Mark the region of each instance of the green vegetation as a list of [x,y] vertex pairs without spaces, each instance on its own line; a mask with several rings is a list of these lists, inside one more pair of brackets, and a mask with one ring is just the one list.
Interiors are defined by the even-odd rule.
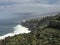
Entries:
[[21,24],[26,27],[28,27],[31,31],[31,33],[25,34],[16,35],[12,37],[8,37],[3,40],[0,40],[0,45],[60,45],[60,27],[59,29],[60,23],[60,16],[56,15],[58,16],[53,16],[45,17],[41,19],[33,19],[29,21],[27,21]]
[[55,18],[54,16],[54,19],[50,21],[49,26],[49,27],[53,28],[51,27],[56,28],[60,28],[60,16],[56,16]]

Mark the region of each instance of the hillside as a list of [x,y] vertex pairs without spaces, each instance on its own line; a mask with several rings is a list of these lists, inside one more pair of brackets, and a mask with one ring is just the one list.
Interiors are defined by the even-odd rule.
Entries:
[[31,33],[25,34],[16,35],[12,37],[8,37],[3,40],[0,40],[0,45],[60,45],[60,27],[59,29],[60,25],[60,16],[58,15],[54,16],[44,17],[41,19],[35,19],[29,20],[25,22],[22,22],[22,25],[29,28],[31,31]]

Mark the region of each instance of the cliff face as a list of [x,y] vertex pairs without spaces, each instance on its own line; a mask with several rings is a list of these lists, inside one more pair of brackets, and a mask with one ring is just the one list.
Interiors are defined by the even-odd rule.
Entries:
[[31,30],[36,29],[34,28],[43,27],[41,26],[45,27],[44,26],[49,24],[49,23],[52,19],[54,17],[50,16],[46,16],[48,17],[43,17],[42,19],[36,18],[38,19],[27,20],[26,22],[22,22],[22,25],[30,29]]

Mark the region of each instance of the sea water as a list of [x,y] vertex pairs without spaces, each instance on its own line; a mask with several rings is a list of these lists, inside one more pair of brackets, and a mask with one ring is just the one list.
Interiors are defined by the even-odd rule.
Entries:
[[36,15],[32,13],[15,13],[13,14],[9,14],[1,15],[0,13],[0,39],[5,39],[5,37],[17,35],[19,34],[30,33],[31,31],[27,28],[21,25],[21,22],[24,20],[36,18],[43,16],[45,15]]

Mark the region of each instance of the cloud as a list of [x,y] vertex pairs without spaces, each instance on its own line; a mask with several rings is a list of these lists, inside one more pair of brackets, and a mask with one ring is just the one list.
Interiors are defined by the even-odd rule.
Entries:
[[[6,14],[4,13],[11,13],[24,12],[37,12],[42,13],[55,12],[60,11],[59,7],[60,8],[59,2],[60,2],[59,0],[0,0],[0,4],[1,4],[0,7],[0,13],[4,12],[2,13]],[[1,3],[1,2],[2,2],[3,3]]]
[[53,4],[59,4],[60,2],[60,0],[0,0],[0,4],[2,2],[6,2],[6,3],[10,2],[23,4],[32,4],[36,3],[43,4],[50,4],[48,3]]
[[48,0],[48,3],[51,4],[57,4],[58,5],[59,4],[60,6],[60,0]]

